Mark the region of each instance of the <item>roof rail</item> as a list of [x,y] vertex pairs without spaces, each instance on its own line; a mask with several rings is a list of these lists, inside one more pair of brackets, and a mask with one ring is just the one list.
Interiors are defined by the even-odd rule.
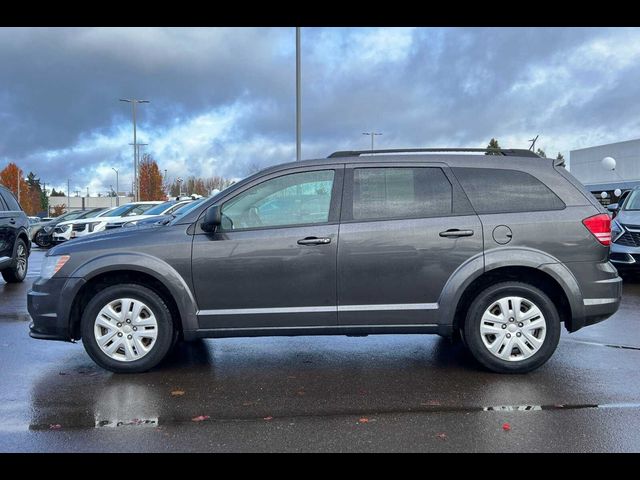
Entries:
[[406,149],[394,149],[372,150],[344,151],[336,151],[326,158],[347,157],[358,156],[370,154],[387,153],[423,153],[446,152],[475,152],[494,153],[499,155],[508,156],[533,157],[540,158],[535,152],[525,149],[503,149],[481,148],[410,148]]

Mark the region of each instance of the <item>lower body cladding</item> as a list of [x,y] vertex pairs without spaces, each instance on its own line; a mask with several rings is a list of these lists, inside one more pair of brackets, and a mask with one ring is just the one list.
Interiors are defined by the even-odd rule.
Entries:
[[582,305],[572,305],[572,316],[571,323],[566,327],[571,333],[585,326],[591,325],[607,319],[617,311],[622,297],[622,280],[613,264],[609,262],[596,263],[590,262],[567,262],[565,264],[577,280]]
[[[191,314],[182,310],[184,340],[209,337],[274,336],[285,335],[355,335],[409,333],[422,333],[449,336],[454,333],[453,318],[442,318],[440,306],[436,303],[416,303],[412,304],[397,304],[343,305],[264,308],[246,308],[196,311],[195,304]],[[574,278],[575,291],[567,291],[571,306],[571,317],[566,323],[567,330],[573,331],[606,319],[616,312],[620,303],[622,290],[622,281],[611,263],[571,262],[562,267],[565,272],[569,268]],[[81,278],[55,278],[47,280],[37,279],[28,295],[28,309],[33,321],[29,334],[34,338],[71,341],[79,338],[79,325],[71,325],[73,300],[85,281]],[[560,264],[541,265],[541,270],[555,270]],[[341,315],[350,320],[349,324],[340,324]],[[188,316],[194,320],[185,321]],[[374,317],[375,321],[365,321]],[[320,322],[318,315],[324,318]]]

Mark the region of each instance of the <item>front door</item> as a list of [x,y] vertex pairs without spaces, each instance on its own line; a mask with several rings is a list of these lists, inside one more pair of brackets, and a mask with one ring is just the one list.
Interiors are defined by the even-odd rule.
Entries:
[[338,313],[340,325],[427,325],[437,323],[440,295],[447,281],[457,268],[470,258],[482,254],[483,243],[481,223],[454,179],[447,174],[445,166],[380,164],[369,165],[361,164],[346,168],[342,220],[340,231],[338,262]]
[[336,301],[336,261],[339,207],[342,187],[343,166],[331,166],[289,170],[268,175],[256,180],[229,197],[221,199],[222,225],[212,234],[199,231],[194,235],[192,259],[193,282],[199,310],[198,319],[200,329],[280,329],[290,327],[336,326],[337,322]]

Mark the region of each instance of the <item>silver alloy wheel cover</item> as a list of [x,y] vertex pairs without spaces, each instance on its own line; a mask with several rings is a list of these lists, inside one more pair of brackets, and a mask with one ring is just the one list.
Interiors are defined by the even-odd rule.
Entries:
[[492,355],[504,361],[517,362],[531,357],[543,346],[546,334],[546,321],[542,312],[531,300],[516,296],[507,296],[494,301],[484,312],[480,323],[480,332],[483,344]]
[[26,249],[24,245],[20,243],[17,247],[17,261],[16,268],[18,276],[22,278],[26,275],[27,265],[27,260]]
[[94,332],[95,340],[102,352],[112,359],[122,362],[130,362],[138,360],[148,354],[154,347],[157,339],[158,329],[157,321],[151,309],[140,300],[129,298],[120,298],[110,302],[101,309],[94,322]]

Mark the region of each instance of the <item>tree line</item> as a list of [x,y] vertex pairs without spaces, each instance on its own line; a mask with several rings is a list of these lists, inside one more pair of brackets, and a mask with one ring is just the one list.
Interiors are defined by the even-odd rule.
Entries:
[[[170,184],[162,174],[156,160],[149,154],[145,154],[139,164],[140,201],[161,201],[169,197],[179,196],[180,190],[183,195],[190,195],[194,194],[208,196],[214,190],[222,190],[234,182],[221,176],[203,177],[189,176],[181,184],[174,179]],[[49,204],[47,194],[39,177],[33,172],[29,172],[25,178],[23,170],[12,162],[0,171],[0,184],[12,191],[27,215],[33,216],[46,211],[48,216]],[[55,197],[66,197],[67,193],[51,188],[49,195]],[[116,196],[116,192],[111,191],[109,195]]]

